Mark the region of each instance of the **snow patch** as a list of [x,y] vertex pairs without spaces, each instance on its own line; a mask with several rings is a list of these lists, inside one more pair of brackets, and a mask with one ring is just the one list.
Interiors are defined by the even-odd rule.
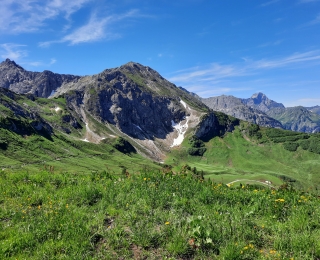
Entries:
[[186,103],[187,102],[185,102],[181,99],[180,98],[180,102],[184,107],[185,109],[189,109],[189,108]]
[[48,98],[52,97],[56,92],[54,91],[56,90],[52,90],[52,91]]
[[60,107],[56,107],[54,110],[57,112],[62,109]]
[[85,139],[80,139],[85,142],[89,142],[89,139],[88,141],[85,137]]
[[175,124],[172,120],[172,125],[174,129],[178,132],[178,137],[174,139],[173,143],[170,147],[178,146],[179,145],[183,142],[184,138],[184,136],[188,128],[188,125],[189,117],[186,117],[186,121],[183,125],[182,122],[180,122],[177,124]]
[[132,124],[140,130],[143,131],[138,125]]

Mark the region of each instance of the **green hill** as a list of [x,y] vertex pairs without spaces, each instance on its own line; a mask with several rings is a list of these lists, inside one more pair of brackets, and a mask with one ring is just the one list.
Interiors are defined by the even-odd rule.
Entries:
[[216,136],[207,142],[203,142],[206,152],[201,156],[190,155],[191,137],[185,139],[182,147],[172,150],[165,163],[172,165],[174,170],[178,171],[187,164],[192,171],[204,174],[204,177],[217,182],[229,183],[235,181],[239,181],[264,185],[269,185],[277,187],[285,182],[289,182],[297,188],[306,189],[311,189],[317,192],[320,186],[320,173],[319,169],[320,155],[320,136],[317,134],[310,134],[300,133],[270,128],[263,128],[243,121],[232,133],[227,133],[222,136]]

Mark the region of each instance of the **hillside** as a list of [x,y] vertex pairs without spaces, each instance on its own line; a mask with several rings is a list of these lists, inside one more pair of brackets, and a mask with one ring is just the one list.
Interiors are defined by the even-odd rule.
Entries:
[[[316,160],[320,159],[316,148],[305,142],[319,144],[317,135],[300,136],[309,140],[294,143],[276,142],[266,134],[272,128],[260,128],[219,112],[213,112],[195,96],[169,82],[151,68],[131,62],[118,68],[108,69],[96,75],[83,77],[75,82],[63,84],[50,99],[36,97],[30,94],[26,95],[16,94],[7,89],[0,88],[1,152],[3,168],[12,167],[16,169],[23,167],[32,168],[47,165],[69,169],[85,171],[111,167],[113,171],[119,172],[135,163],[134,169],[138,170],[147,166],[153,169],[160,169],[159,162],[172,165],[176,172],[185,164],[201,169],[207,177],[211,175],[219,182],[239,179],[252,179],[270,181],[277,186],[288,179],[293,180],[296,187],[303,189],[311,185],[315,190],[319,185]],[[230,114],[236,108],[244,109],[250,113],[260,113],[263,120],[267,118],[264,113],[245,105],[237,98],[225,96],[216,99],[216,104],[222,108],[227,101]],[[275,104],[262,96],[259,100],[263,100],[269,107]],[[251,134],[255,129],[262,141],[256,140],[256,136]],[[293,133],[280,131],[281,135],[290,137]]]
[[320,115],[317,114],[301,106],[296,107],[280,108],[271,109],[267,113],[268,115],[280,121],[285,129],[294,131],[310,133],[315,133],[320,132]]
[[[227,183],[234,181],[268,186],[278,187],[284,183],[289,182],[298,189],[308,189],[318,193],[320,185],[319,161],[320,157],[320,138],[319,134],[308,134],[262,127],[242,121],[239,126],[236,126],[234,131],[225,133],[223,136],[217,136],[206,142],[199,142],[195,146],[192,136],[188,136],[183,143],[182,147],[174,149],[167,157],[166,164],[172,165],[174,170],[179,171],[183,166],[187,165],[191,170],[193,169],[202,174],[205,178],[209,178],[213,181]],[[193,152],[196,147],[203,151],[200,155]]]
[[[262,127],[210,109],[195,96],[167,81],[151,68],[130,62],[118,68],[108,69],[96,75],[83,77],[60,86],[50,98],[38,97],[32,94],[18,94],[6,88],[0,88],[0,258],[7,259],[197,259],[315,259],[320,257],[319,231],[320,223],[319,204],[320,174],[319,170],[320,152],[320,134],[301,133],[268,127]],[[256,120],[270,120],[263,112],[247,106],[236,99],[230,106],[244,108]]]

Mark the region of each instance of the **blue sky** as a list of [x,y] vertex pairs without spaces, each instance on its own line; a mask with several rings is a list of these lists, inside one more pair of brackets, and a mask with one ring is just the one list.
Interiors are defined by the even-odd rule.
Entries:
[[244,98],[260,91],[275,101],[283,103],[287,106],[301,105],[306,106],[320,105],[320,0],[156,0],[71,0],[1,0],[0,19],[0,59],[10,58],[28,70],[37,71],[49,70],[59,73],[82,75],[96,74],[107,68],[117,67],[130,61],[134,61],[151,67],[172,82],[204,97],[226,94]]

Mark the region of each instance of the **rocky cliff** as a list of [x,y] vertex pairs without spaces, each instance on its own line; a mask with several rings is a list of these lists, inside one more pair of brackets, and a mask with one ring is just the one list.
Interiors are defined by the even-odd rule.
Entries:
[[60,87],[65,83],[77,81],[80,77],[79,76],[59,74],[51,72],[46,70],[42,72],[33,72],[27,71],[13,61],[7,59],[0,64],[0,87],[8,89],[13,91],[17,93],[26,94],[32,94],[39,97],[48,97],[56,91]]

